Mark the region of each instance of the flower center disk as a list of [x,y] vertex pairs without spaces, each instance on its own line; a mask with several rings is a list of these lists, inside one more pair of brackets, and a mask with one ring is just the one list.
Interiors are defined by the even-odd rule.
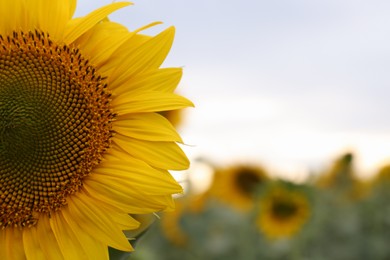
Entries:
[[103,79],[82,55],[77,48],[52,42],[47,34],[35,30],[35,32],[15,32],[9,36],[0,36],[0,189],[0,224],[3,228],[11,226],[31,226],[36,224],[40,213],[50,214],[66,204],[66,197],[76,192],[81,188],[83,180],[101,160],[104,153],[109,146],[112,135],[112,121],[114,116],[110,109],[110,96]]
[[257,173],[249,169],[241,169],[239,173],[237,174],[236,179],[237,186],[240,191],[245,195],[251,197],[253,196],[256,190],[256,186],[260,184],[262,181],[261,177],[256,174]]
[[286,201],[280,200],[282,201],[275,201],[272,205],[272,212],[275,217],[279,219],[284,220],[289,218],[294,215],[297,211],[297,205],[290,201]]

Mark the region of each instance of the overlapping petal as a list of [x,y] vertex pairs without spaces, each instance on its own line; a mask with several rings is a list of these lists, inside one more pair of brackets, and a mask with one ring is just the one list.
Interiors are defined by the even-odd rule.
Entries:
[[92,12],[86,16],[77,20],[76,22],[72,23],[65,29],[64,38],[64,42],[68,44],[72,43],[89,30],[91,29],[97,24],[103,20],[110,14],[115,11],[131,4],[130,2],[116,2],[111,4],[110,4],[100,8]]
[[182,76],[182,68],[164,68],[162,69],[154,70],[143,73],[138,74],[133,77],[116,88],[113,92],[117,97],[123,94],[127,95],[131,95],[135,92],[158,91],[172,93],[176,88]]
[[171,110],[180,109],[188,107],[193,106],[193,103],[187,99],[183,97],[173,93],[167,93],[156,91],[150,91],[146,92],[135,93],[131,95],[125,95],[119,96],[113,99],[113,103],[116,107],[116,111],[118,115],[122,115],[130,113],[136,113],[157,112]]
[[[129,48],[117,50],[117,53],[119,50],[122,58],[120,63],[118,59],[117,60],[118,64],[113,71],[109,80],[110,85],[114,89],[133,76],[146,71],[158,69],[166,57],[172,45],[175,31],[174,27],[170,27],[156,36],[151,38],[135,49]],[[123,44],[125,47],[126,43]],[[115,63],[114,59],[112,62]]]
[[148,113],[144,114],[140,113],[134,114],[128,114],[118,117],[116,121],[113,124],[116,132],[122,135],[138,139],[144,140],[157,141],[178,142],[182,142],[181,138],[172,125],[166,118],[156,113]]
[[121,135],[117,135],[114,141],[124,150],[131,155],[139,159],[144,161],[154,167],[164,169],[179,170],[183,170],[189,168],[189,161],[184,153],[180,147],[176,143],[170,142],[157,142],[140,140],[125,136]]

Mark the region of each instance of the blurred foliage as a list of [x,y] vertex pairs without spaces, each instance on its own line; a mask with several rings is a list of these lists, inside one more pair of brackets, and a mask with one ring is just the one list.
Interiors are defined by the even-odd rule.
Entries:
[[352,154],[345,154],[335,161],[331,167],[304,183],[294,183],[289,181],[271,178],[259,165],[235,165],[228,167],[214,167],[214,179],[209,189],[200,194],[187,193],[176,200],[177,209],[154,218],[154,222],[142,236],[137,238],[136,251],[127,259],[134,260],[169,260],[204,259],[209,260],[250,259],[283,260],[288,259],[329,260],[390,259],[390,166],[382,167],[373,179],[364,181],[357,178],[353,163],[354,159]]

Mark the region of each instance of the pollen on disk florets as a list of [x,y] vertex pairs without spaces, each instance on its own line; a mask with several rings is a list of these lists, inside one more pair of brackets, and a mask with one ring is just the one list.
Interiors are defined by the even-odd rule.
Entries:
[[48,34],[37,31],[31,32],[15,32],[11,35],[0,35],[0,227],[36,225],[38,213],[48,214],[59,209],[66,204],[66,197],[80,189],[84,177],[98,164],[109,145],[112,134],[111,123],[114,117],[110,107],[110,93],[107,91],[105,81],[83,55],[78,48],[53,42]]

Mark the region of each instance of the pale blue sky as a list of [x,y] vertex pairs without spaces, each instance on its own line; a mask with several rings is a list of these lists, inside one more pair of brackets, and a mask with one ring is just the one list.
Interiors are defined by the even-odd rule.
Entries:
[[[245,0],[241,1],[221,0],[200,0],[196,1],[176,0],[139,0],[132,6],[120,11],[110,17],[134,29],[154,21],[164,21],[162,25],[146,32],[153,34],[171,25],[177,28],[176,39],[165,66],[184,66],[184,77],[180,87],[181,93],[193,99],[198,107],[188,112],[188,117],[181,130],[186,142],[195,146],[186,148],[191,157],[203,155],[219,162],[246,160],[256,160],[277,174],[304,172],[327,163],[343,151],[350,149],[356,151],[362,171],[371,171],[390,156],[390,76],[390,1],[380,0],[363,1],[355,0],[266,0]],[[112,1],[106,0],[79,0],[77,15],[83,14]]]

